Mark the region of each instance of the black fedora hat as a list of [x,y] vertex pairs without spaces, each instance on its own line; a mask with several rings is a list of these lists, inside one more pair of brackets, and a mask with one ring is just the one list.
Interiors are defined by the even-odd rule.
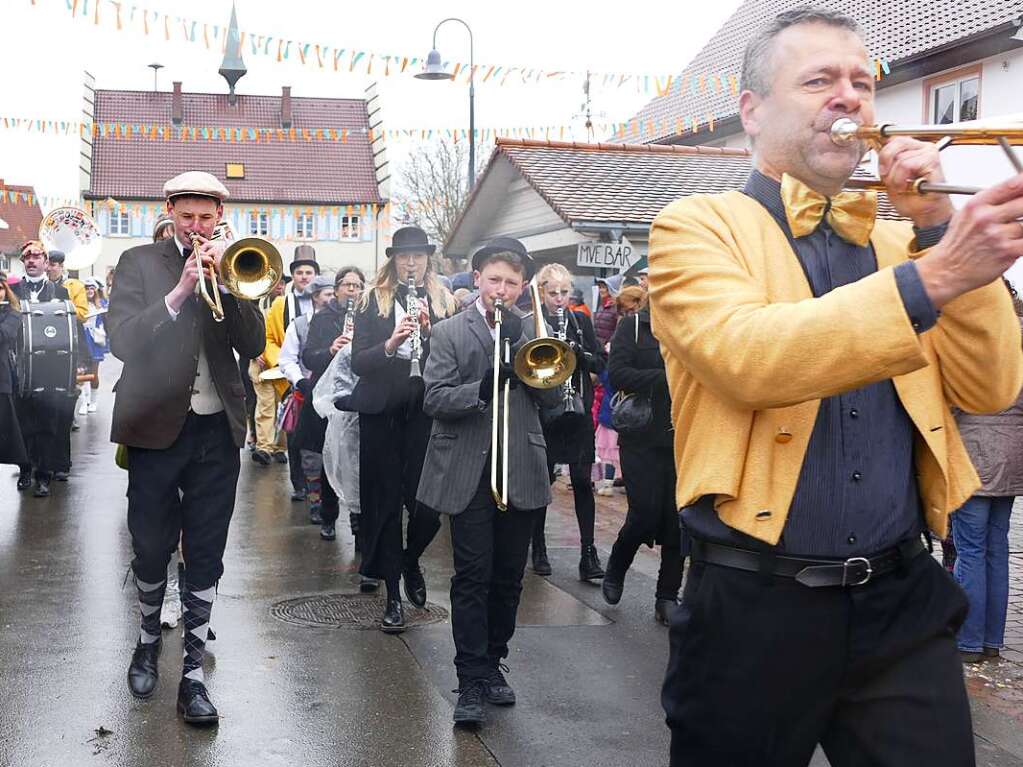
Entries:
[[472,256],[471,266],[474,271],[480,271],[481,267],[490,256],[500,253],[509,253],[518,257],[524,268],[524,279],[527,281],[531,279],[535,271],[535,261],[529,254],[525,247],[519,240],[508,237],[498,237],[478,249]]
[[400,253],[425,253],[431,256],[435,251],[435,246],[429,243],[427,233],[419,227],[413,226],[399,228],[394,234],[392,240],[392,245],[385,249],[385,253],[388,258]]

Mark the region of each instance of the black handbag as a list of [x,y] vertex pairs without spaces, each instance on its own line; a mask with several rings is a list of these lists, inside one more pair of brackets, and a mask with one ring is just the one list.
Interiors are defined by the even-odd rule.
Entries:
[[[617,391],[612,399],[611,406],[611,418],[612,426],[617,432],[627,434],[642,431],[649,427],[652,422],[652,406],[649,396],[633,393]],[[636,314],[635,321],[635,332],[638,344],[638,336],[639,318]]]

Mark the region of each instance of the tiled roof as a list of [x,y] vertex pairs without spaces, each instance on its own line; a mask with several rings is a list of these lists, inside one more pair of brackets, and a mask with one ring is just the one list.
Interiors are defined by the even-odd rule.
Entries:
[[[292,125],[296,130],[326,128],[348,131],[347,141],[321,140],[283,140],[238,142],[172,139],[95,137],[90,198],[161,199],[163,182],[185,170],[202,170],[213,174],[226,185],[235,201],[327,204],[380,202],[370,142],[365,132],[369,125],[365,101],[358,99],[291,97]],[[236,106],[229,105],[226,94],[183,93],[183,126],[280,129],[281,96],[239,95]],[[96,90],[94,119],[98,123],[119,123],[172,126],[172,92]],[[226,179],[225,164],[244,163],[245,179]]]
[[[900,64],[950,47],[1009,24],[1023,14],[1023,0],[899,0],[892,2],[880,0],[822,0],[821,5],[848,14],[860,23],[870,55],[889,62],[896,71]],[[744,50],[748,41],[759,28],[783,11],[806,4],[806,0],[745,0],[684,70],[688,73],[712,75],[739,74]],[[653,99],[635,117],[643,126],[642,141],[662,140],[676,133],[677,120],[696,117],[705,125],[709,114],[720,120],[737,114],[737,97],[728,88],[707,87],[703,92],[675,87],[666,95]]]
[[29,239],[37,239],[42,216],[33,187],[29,186],[5,185],[0,178],[0,188],[12,192],[32,194],[35,201],[31,205],[21,199],[17,202],[5,201],[0,197],[0,218],[7,224],[9,228],[0,228],[0,253],[13,254],[19,252],[22,245]]
[[742,149],[658,145],[590,144],[501,138],[497,140],[497,152],[503,153],[533,187],[566,222],[595,221],[650,223],[664,206],[682,196],[699,193],[714,193],[742,187],[750,171],[750,153]]

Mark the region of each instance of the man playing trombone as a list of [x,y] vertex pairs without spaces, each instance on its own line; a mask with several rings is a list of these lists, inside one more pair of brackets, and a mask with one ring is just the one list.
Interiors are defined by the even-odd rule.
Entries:
[[855,20],[828,10],[801,7],[779,16],[751,38],[743,64],[740,115],[753,144],[755,169],[743,192],[692,196],[667,206],[652,227],[649,278],[653,326],[665,359],[673,409],[678,504],[693,544],[693,563],[680,606],[672,617],[670,661],[662,697],[672,735],[671,765],[806,765],[819,742],[833,765],[974,765],[973,729],[954,634],[968,607],[963,592],[928,554],[921,538],[927,529],[944,538],[949,516],[979,485],[951,415],[952,406],[971,412],[995,412],[1013,403],[1023,382],[1019,327],[1000,276],[1023,252],[1023,173],[985,190],[956,213],[945,195],[909,193],[913,180],[943,181],[936,146],[903,136],[880,149],[879,166],[891,203],[910,224],[876,220],[873,194],[841,194],[866,149],[861,142],[836,143],[829,128],[838,118],[874,123],[874,75]]
[[128,688],[137,698],[150,698],[156,689],[161,641],[160,611],[166,586],[167,564],[180,539],[187,567],[181,588],[183,605],[184,659],[177,700],[178,711],[189,724],[213,724],[219,716],[204,687],[203,658],[216,586],[223,572],[222,559],[234,506],[241,448],[246,434],[244,391],[233,351],[248,359],[263,353],[265,334],[262,317],[255,304],[219,287],[223,316],[218,322],[196,294],[200,258],[204,271],[220,266],[224,242],[209,241],[229,193],[213,175],[200,172],[186,172],[165,183],[168,211],[174,218],[175,237],[128,250],[119,258],[106,322],[112,353],[125,364],[116,388],[111,440],[126,447],[128,476],[128,522],[134,554],[132,563],[141,611],[141,631],[128,671]]
[[[514,306],[534,270],[532,259],[518,240],[501,237],[476,252],[471,261],[480,296],[473,306],[434,327],[430,355],[424,373],[424,410],[434,421],[417,495],[419,503],[449,516],[455,572],[451,586],[452,626],[460,693],[453,717],[458,724],[480,724],[484,719],[484,702],[510,706],[516,698],[502,672],[501,661],[508,655],[508,643],[513,634],[530,536],[539,511],[550,503],[545,440],[539,418],[538,402],[553,408],[562,396],[560,388],[538,389],[522,385],[509,360],[494,360],[495,345],[508,341],[510,355],[533,334],[523,332],[523,322]],[[492,437],[501,417],[507,418],[503,437],[494,455]],[[502,479],[492,486],[492,465],[509,466]],[[507,382],[509,392],[494,399],[494,388],[502,389]],[[502,496],[508,509],[499,511]]]

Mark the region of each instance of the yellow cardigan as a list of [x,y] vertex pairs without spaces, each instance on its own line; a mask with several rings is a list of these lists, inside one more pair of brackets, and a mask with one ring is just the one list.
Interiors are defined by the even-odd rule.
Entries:
[[[263,356],[269,369],[278,365],[278,359],[285,336],[284,317],[285,301],[286,297],[282,295],[274,298],[266,315],[266,342]],[[289,386],[288,381],[284,379],[276,379],[273,383],[279,397],[283,397]]]
[[999,280],[944,305],[938,324],[922,335],[914,332],[896,285],[892,266],[918,256],[909,224],[878,220],[871,238],[879,271],[816,299],[788,240],[771,215],[756,201],[738,191],[684,198],[666,206],[653,223],[648,254],[652,328],[661,345],[672,401],[679,508],[711,493],[718,513],[725,524],[768,543],[777,544],[786,520],[821,399],[890,378],[916,428],[915,465],[927,524],[939,537],[947,534],[949,517],[980,485],[962,443],[949,406],[975,413],[996,412],[1012,405],[1023,385],[1020,330],[1008,292]]

